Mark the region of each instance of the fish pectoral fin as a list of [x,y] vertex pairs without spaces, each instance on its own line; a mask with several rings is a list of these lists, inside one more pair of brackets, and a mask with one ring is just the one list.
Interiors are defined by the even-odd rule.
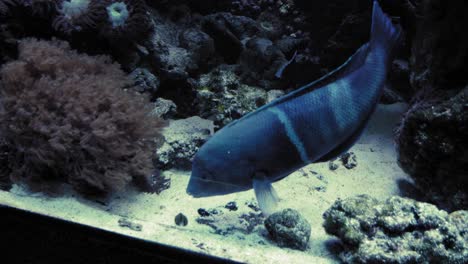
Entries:
[[254,177],[253,182],[253,186],[258,203],[260,208],[265,216],[271,215],[275,210],[277,206],[279,199],[277,194],[270,181],[264,177]]

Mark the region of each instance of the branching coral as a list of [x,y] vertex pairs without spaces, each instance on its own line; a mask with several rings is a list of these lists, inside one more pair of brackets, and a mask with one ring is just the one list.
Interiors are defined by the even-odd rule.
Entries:
[[93,57],[70,50],[68,43],[59,41],[40,41],[33,39],[25,39],[19,46],[19,59],[4,65],[0,70],[0,133],[10,148],[9,157],[9,165],[12,172],[10,176],[15,182],[25,182],[34,189],[54,191],[55,183],[69,182],[77,191],[85,194],[100,195],[121,190],[131,181],[142,182],[149,182],[153,171],[152,157],[156,147],[156,140],[161,138],[159,132],[164,123],[160,119],[150,116],[146,98],[121,88],[130,85],[129,81],[117,64],[112,64],[108,58],[103,56]]

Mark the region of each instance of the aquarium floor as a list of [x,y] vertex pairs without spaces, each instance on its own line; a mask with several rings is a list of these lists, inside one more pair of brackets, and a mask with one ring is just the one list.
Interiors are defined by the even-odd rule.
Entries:
[[[329,169],[328,163],[311,164],[273,185],[281,199],[280,208],[292,208],[297,210],[311,223],[312,231],[308,250],[302,251],[277,247],[269,238],[263,225],[251,225],[240,218],[247,215],[254,216],[259,214],[248,206],[254,199],[253,190],[224,196],[194,199],[184,192],[191,172],[183,171],[166,171],[165,175],[171,179],[171,187],[159,195],[140,193],[131,190],[108,201],[94,201],[84,200],[71,191],[67,191],[63,197],[51,197],[38,193],[30,193],[22,187],[17,185],[9,192],[0,191],[0,204],[11,207],[104,230],[149,242],[175,246],[183,251],[188,250],[242,262],[253,263],[338,263],[330,247],[335,239],[325,233],[322,227],[322,214],[337,198],[344,198],[360,194],[368,194],[380,199],[399,194],[399,181],[410,181],[408,177],[397,165],[393,134],[394,129],[405,108],[403,104],[379,106],[366,131],[359,141],[350,151],[354,152],[357,158],[357,167],[348,169],[341,165],[334,171]],[[188,226],[175,226],[174,217],[181,212],[188,218]],[[197,211],[200,207],[209,210],[217,209],[221,214],[201,218]],[[141,227],[140,231],[119,225],[121,218]],[[235,201],[239,209],[231,211],[223,207],[231,201]],[[196,222],[197,218],[202,219],[204,224]]]

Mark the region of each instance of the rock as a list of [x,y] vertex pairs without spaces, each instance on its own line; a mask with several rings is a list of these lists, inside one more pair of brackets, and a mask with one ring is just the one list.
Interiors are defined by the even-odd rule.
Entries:
[[410,77],[411,87],[414,92],[425,90],[440,90],[461,89],[468,83],[468,66],[466,58],[468,51],[468,36],[465,32],[468,25],[468,17],[465,15],[468,11],[468,7],[464,0],[445,1],[425,0],[418,3],[417,14],[418,17],[415,34],[406,34],[412,37],[411,57],[409,61],[410,65]]
[[175,220],[175,224],[179,226],[186,226],[188,224],[188,220],[186,216],[184,214],[180,213],[176,215]]
[[191,70],[197,70],[202,67],[204,67],[211,61],[206,58],[211,58],[216,56],[215,52],[215,48],[214,41],[209,35],[202,31],[196,28],[189,28],[182,32],[179,38],[181,47],[182,47],[189,51],[191,58],[194,63]]
[[245,206],[246,205],[250,208],[256,212],[259,212],[260,210],[260,209],[256,200],[253,200],[245,202]]
[[416,184],[422,189],[427,196],[428,201],[433,202],[450,211],[468,208],[468,180],[467,176],[468,166],[468,86],[459,92],[441,92],[429,99],[416,101],[405,114],[397,131],[398,159],[401,167],[414,179]]
[[190,53],[185,49],[178,47],[169,46],[165,53],[159,53],[159,59],[161,64],[165,66],[161,69],[164,74],[166,78],[173,80],[186,80],[188,77],[188,71],[192,66],[194,62],[193,61]]
[[[250,212],[248,213],[244,213],[237,217],[234,213],[224,213],[223,211],[225,207],[221,206],[217,208],[212,208],[207,210],[200,208],[199,211],[200,217],[195,220],[199,224],[206,225],[212,228],[215,234],[223,235],[224,236],[233,234],[239,232],[243,234],[250,234],[254,232],[257,226],[259,226],[263,221],[263,217],[261,212],[257,213]],[[233,210],[228,210],[230,212]]]
[[160,82],[158,78],[147,69],[145,68],[138,68],[136,69],[130,73],[130,78],[134,81],[136,90],[141,93],[145,92],[151,94],[149,95],[154,95],[157,91],[160,84]]
[[343,164],[344,167],[348,169],[351,169],[357,166],[357,159],[355,154],[353,153],[355,152],[348,152],[346,153],[341,155],[339,159]]
[[367,195],[361,195],[343,200],[337,200],[324,214],[324,225],[326,232],[340,238],[344,245],[344,250],[339,256],[344,263],[464,263],[468,260],[468,237],[466,233],[468,216],[467,211],[457,212],[449,216],[447,212],[437,209],[434,205],[396,196],[381,202]]
[[203,30],[211,36],[214,40],[216,50],[224,59],[226,63],[233,64],[237,61],[243,49],[242,39],[246,37],[254,35],[258,30],[255,21],[249,18],[241,16],[234,16],[229,13],[223,12],[209,15],[204,18],[203,26]]
[[196,88],[196,97],[194,101],[194,107],[202,118],[212,120],[218,129],[265,104],[268,99],[267,92],[262,89],[255,87],[241,84],[238,76],[233,71],[232,67],[218,67],[208,74],[201,75]]
[[142,231],[142,225],[140,224],[135,223],[125,218],[120,218],[118,221],[119,226],[128,228],[134,231]]
[[280,67],[289,61],[281,51],[271,40],[263,38],[253,37],[246,42],[245,47],[240,56],[239,64],[242,72],[241,77],[247,84],[257,85],[261,85],[266,88],[273,86],[273,84],[268,84],[264,81],[270,81],[275,80],[275,74]]
[[385,85],[381,96],[380,99],[379,103],[384,104],[392,104],[405,101],[404,100],[404,99],[388,85]]
[[413,94],[410,82],[410,75],[409,62],[404,59],[398,58],[392,62],[390,71],[389,71],[387,84],[389,84],[389,88],[387,85],[381,100],[382,103],[382,99],[387,99],[387,103],[393,103],[401,101],[409,102]]
[[155,102],[153,104],[153,109],[150,114],[154,114],[154,115],[162,118],[165,119],[173,118],[177,112],[177,108],[176,104],[172,101],[161,98],[157,98]]
[[[172,11],[167,14],[161,14],[153,9],[152,15],[154,22],[154,33],[148,43],[149,58],[146,63],[152,66],[154,71],[161,75],[163,85],[170,86],[177,82],[187,82],[190,75],[198,75],[200,71],[204,71],[214,63],[220,61],[220,57],[215,53],[215,42],[209,35],[200,29],[200,19],[193,15],[185,8],[174,6]],[[174,17],[179,17],[179,19],[174,19]],[[168,84],[164,83],[169,80]]]
[[212,121],[206,120],[196,116],[190,118],[179,120],[171,120],[168,126],[163,131],[164,138],[164,143],[157,151],[158,160],[157,161],[157,167],[163,170],[171,168],[187,169],[191,169],[191,160],[198,149],[213,133],[213,125]]
[[338,169],[339,168],[339,164],[336,159],[334,160],[332,160],[328,162],[328,165],[329,169],[333,171]]
[[0,138],[0,190],[4,190],[7,191],[11,189],[13,184],[10,178],[11,169],[9,168],[8,164],[9,160],[8,160],[10,148],[9,148],[7,143],[4,138]]
[[279,246],[284,247],[288,247],[296,249],[305,250],[307,249],[310,236],[311,232],[311,227],[307,220],[300,215],[296,210],[290,209],[286,209],[282,211],[275,213],[268,217],[265,221],[265,226],[269,233],[271,237]]
[[229,209],[229,211],[237,211],[238,209],[236,202],[232,201],[228,203],[225,206],[225,208]]
[[154,22],[154,33],[149,42],[150,47],[149,48],[151,56],[150,57],[151,63],[156,69],[154,70],[161,74],[161,78],[172,80],[186,80],[188,77],[188,72],[193,62],[190,52],[186,49],[180,47],[179,38],[179,34],[184,28],[180,25],[169,20],[169,19],[154,11],[152,15]]
[[171,184],[171,178],[165,177],[165,175],[158,170],[154,170],[150,176],[144,179],[140,180],[134,180],[136,185],[144,192],[149,193],[154,193],[159,194],[163,191],[170,188]]
[[203,208],[199,208],[197,211],[199,215],[203,217],[210,216],[210,214],[207,210]]
[[[310,32],[310,37],[307,48],[312,52],[305,57],[319,57],[316,61],[307,59],[290,66],[290,79],[295,80],[300,84],[305,84],[317,79],[327,73],[331,71],[346,61],[360,46],[369,41],[369,30],[371,22],[370,18],[372,6],[370,1],[364,0],[353,0],[345,1],[341,0],[321,1],[297,0],[293,1],[298,9],[305,13],[305,25],[299,24],[301,30],[305,32]],[[305,53],[299,50],[299,54]]]

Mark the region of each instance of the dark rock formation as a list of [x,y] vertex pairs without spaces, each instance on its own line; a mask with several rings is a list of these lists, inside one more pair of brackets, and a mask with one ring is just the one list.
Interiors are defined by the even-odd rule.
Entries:
[[468,11],[468,2],[461,0],[448,1],[434,0],[422,0],[420,6],[419,12],[422,16],[417,26],[416,36],[413,39],[410,66],[411,73],[410,78],[412,87],[415,91],[424,90],[449,90],[457,87],[462,88],[468,83],[468,36],[465,31],[468,25],[468,18],[466,14]]
[[397,136],[399,159],[402,168],[414,178],[416,183],[427,195],[427,199],[449,210],[466,209],[468,204],[468,181],[467,177],[468,165],[467,139],[468,131],[467,125],[468,115],[467,99],[468,69],[468,38],[465,30],[468,25],[468,19],[466,15],[468,8],[466,1],[458,0],[454,1],[422,0],[415,8],[415,14],[419,19],[415,27],[416,35],[411,39],[412,51],[409,65],[411,89],[416,95],[398,130]]
[[399,197],[393,197],[381,202],[366,195],[362,195],[342,200],[337,200],[324,214],[324,226],[327,232],[341,239],[344,249],[339,256],[344,263],[395,263],[399,264],[408,263],[466,263],[468,259],[467,211],[458,211],[448,215],[446,211],[439,210],[433,205]]
[[428,201],[433,202],[446,209],[451,210],[464,209],[468,208],[468,130],[468,87],[458,92],[454,91],[444,92],[435,98],[419,101],[412,105],[404,117],[398,131],[397,136],[399,159],[402,168],[414,178],[416,183],[424,192]]

